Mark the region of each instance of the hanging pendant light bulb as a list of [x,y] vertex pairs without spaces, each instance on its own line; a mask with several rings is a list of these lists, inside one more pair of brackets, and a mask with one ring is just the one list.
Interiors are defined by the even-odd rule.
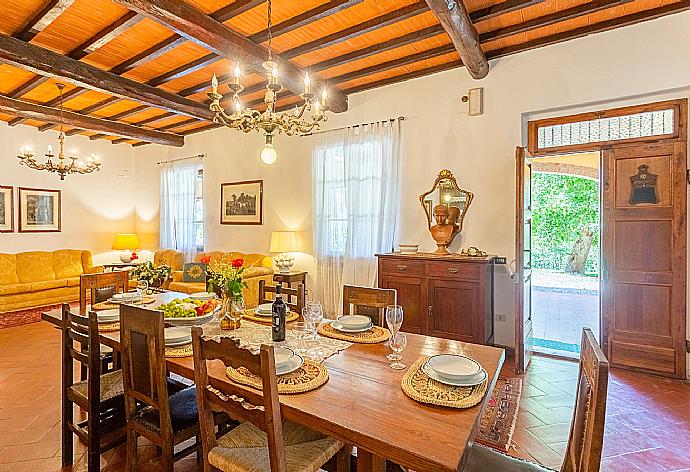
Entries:
[[265,146],[260,155],[262,162],[269,165],[274,163],[277,159],[277,154],[272,143],[273,137],[272,135],[266,135],[266,142]]

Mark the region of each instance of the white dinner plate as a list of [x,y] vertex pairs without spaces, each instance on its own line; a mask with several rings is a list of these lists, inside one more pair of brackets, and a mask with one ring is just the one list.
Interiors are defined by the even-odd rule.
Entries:
[[255,311],[258,313],[265,315],[269,315],[272,314],[272,303],[265,303],[258,306]]
[[467,387],[480,384],[486,380],[488,376],[487,372],[483,369],[476,375],[466,379],[458,380],[453,380],[442,378],[425,362],[421,369],[427,376],[441,383],[453,386]]
[[370,317],[362,315],[343,315],[345,316],[340,316],[337,320],[344,328],[349,329],[358,329],[362,328],[371,327],[372,321]]
[[261,311],[257,308],[255,309],[254,310],[254,314],[261,317],[270,317],[272,316],[272,312],[264,313],[266,312]]
[[186,340],[184,339],[172,342],[167,340],[165,342],[165,346],[168,347],[173,347],[191,344],[191,336],[190,338]]
[[289,348],[285,347],[275,346],[274,351],[275,364],[277,367],[281,367],[287,364],[292,358],[295,354],[293,350]]
[[441,354],[430,357],[427,362],[428,366],[434,370],[440,377],[450,380],[461,380],[469,378],[478,374],[482,369],[480,364],[467,356],[451,354]]
[[335,320],[330,323],[333,328],[339,331],[346,333],[358,333],[367,331],[374,327],[371,321],[368,326],[364,326],[359,328],[348,328],[342,325],[338,320]]
[[120,320],[120,314],[119,309],[111,309],[107,310],[97,311],[97,318],[99,323],[112,323]]
[[303,366],[304,360],[300,355],[294,354],[287,363],[280,366],[276,366],[276,374],[280,376],[280,375],[284,375],[293,372]]
[[124,293],[117,293],[112,295],[111,299],[120,301],[129,300],[140,298],[140,295],[136,292],[126,292]]
[[212,292],[195,292],[197,293],[192,293],[190,296],[191,299],[204,300],[204,301],[209,300],[216,298],[216,294]]
[[166,344],[169,342],[173,343],[184,340],[191,341],[191,328],[187,327],[169,327],[165,329],[165,335],[164,333]]

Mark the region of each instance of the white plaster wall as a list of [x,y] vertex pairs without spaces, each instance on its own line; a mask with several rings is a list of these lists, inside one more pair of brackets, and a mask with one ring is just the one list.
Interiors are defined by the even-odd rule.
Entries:
[[[15,233],[0,233],[0,252],[18,252],[36,250],[53,250],[63,248],[88,249],[94,251],[96,263],[111,262],[117,255],[109,251],[116,233],[135,232],[134,209],[135,205],[134,154],[132,146],[114,145],[107,141],[92,141],[82,136],[66,137],[67,150],[76,149],[79,156],[87,157],[92,153],[101,157],[102,170],[89,175],[68,176],[62,182],[58,175],[35,171],[20,165],[16,155],[23,145],[32,145],[35,151],[42,155],[50,144],[57,150],[57,131],[39,132],[36,128],[23,125],[12,127],[0,121],[0,142],[5,143],[0,149],[0,185],[15,186]],[[18,197],[16,188],[20,186],[62,190],[62,231],[58,233],[18,233]]]
[[[514,154],[516,145],[526,144],[524,125],[528,119],[687,95],[690,81],[690,13],[684,13],[492,61],[489,76],[481,81],[472,80],[464,69],[458,69],[350,96],[350,107],[347,113],[330,116],[328,127],[344,126],[404,115],[400,242],[420,243],[422,249],[433,249],[433,242],[427,231],[416,196],[427,190],[440,169],[448,168],[457,176],[460,185],[475,193],[475,199],[468,213],[463,232],[453,245],[454,250],[474,244],[486,251],[513,259],[515,188]],[[137,230],[157,235],[157,169],[152,163],[163,158],[206,152],[207,248],[267,251],[271,230],[292,227],[309,232],[311,227],[310,164],[311,138],[276,138],[279,160],[273,167],[264,166],[257,157],[262,145],[261,138],[224,130],[215,130],[188,137],[186,146],[180,150],[149,146],[136,149],[137,171]],[[264,178],[266,209],[263,227],[219,226],[219,182]],[[496,322],[496,343],[513,346],[513,286],[505,268],[497,268],[495,308],[497,315],[506,314],[506,322]],[[485,87],[484,115],[470,118],[461,98],[470,87]],[[306,255],[298,261],[306,269],[312,264]]]

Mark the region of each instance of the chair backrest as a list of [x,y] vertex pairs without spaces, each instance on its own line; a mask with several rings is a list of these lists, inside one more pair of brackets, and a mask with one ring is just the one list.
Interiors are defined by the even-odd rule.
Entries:
[[374,324],[381,326],[385,326],[385,310],[386,306],[396,304],[397,296],[396,290],[343,285],[343,315],[357,314],[371,317]]
[[75,359],[86,370],[88,395],[90,411],[96,411],[100,398],[100,378],[101,374],[100,347],[97,317],[95,312],[90,312],[87,318],[71,311],[69,304],[62,303],[62,384],[64,390],[74,385],[74,363]]
[[[286,456],[284,442],[273,346],[262,345],[258,354],[253,354],[250,350],[239,347],[239,341],[224,336],[218,340],[202,338],[202,328],[192,328],[195,380],[199,413],[204,466],[204,470],[211,470],[208,461],[208,452],[216,446],[216,439],[213,420],[213,411],[226,412],[233,420],[248,421],[267,433],[271,472],[287,472]],[[223,384],[223,391],[211,387],[208,376],[207,361],[220,360],[226,367],[243,368],[262,378],[262,390],[257,390],[243,388],[230,383]]]
[[85,315],[86,311],[87,301],[90,300],[92,304],[98,303],[106,300],[114,294],[127,291],[128,287],[128,271],[115,271],[106,273],[85,274],[80,276],[80,314]]
[[125,409],[127,421],[137,413],[137,401],[159,412],[161,437],[172,439],[173,434],[166,378],[166,369],[164,327],[163,313],[130,305],[120,305],[120,332]]
[[561,472],[598,472],[600,467],[604,430],[609,364],[595,337],[589,328],[584,328],[581,345],[579,375],[575,405],[575,409],[564,461]]
[[[306,293],[304,284],[299,283],[296,288],[288,288],[282,285],[282,293],[283,299],[287,306],[293,311],[301,315],[302,309],[305,307]],[[259,299],[258,304],[269,303],[273,302],[275,299],[276,286],[266,285],[265,280],[259,280]],[[270,293],[270,298],[266,295]]]

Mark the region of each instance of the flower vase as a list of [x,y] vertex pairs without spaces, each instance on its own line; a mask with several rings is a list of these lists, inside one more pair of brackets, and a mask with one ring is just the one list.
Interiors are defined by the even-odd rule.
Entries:
[[223,290],[222,295],[222,300],[220,326],[221,330],[232,330],[240,328],[241,324],[241,320],[244,314],[245,305],[244,300],[242,295],[234,295]]

